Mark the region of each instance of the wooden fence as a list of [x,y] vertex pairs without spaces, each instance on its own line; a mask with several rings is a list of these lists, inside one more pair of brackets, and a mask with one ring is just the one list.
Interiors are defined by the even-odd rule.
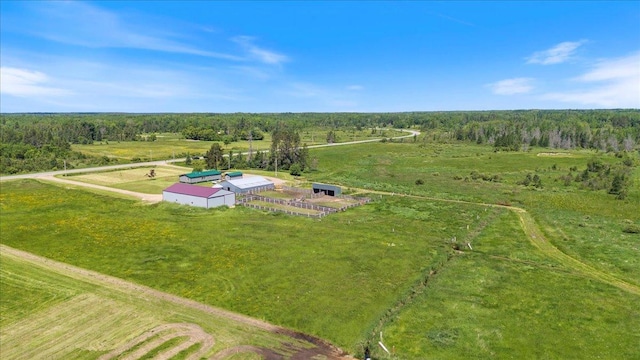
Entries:
[[302,194],[300,195],[304,198],[319,198],[325,195],[323,194],[325,193],[314,193],[312,189],[308,189],[298,188],[286,186],[282,186],[282,190],[285,192],[292,192],[298,194]]
[[320,213],[314,214],[297,212],[289,210],[263,206],[255,204],[249,203],[244,203],[241,205],[248,207],[261,210],[273,212],[282,212],[290,215],[299,216],[305,216],[311,218],[321,218],[327,215],[327,213]]
[[[236,204],[262,210],[281,212],[294,215],[320,218],[329,214],[344,211],[349,208],[364,205],[372,200],[368,198],[353,197],[348,195],[341,195],[337,198],[347,199],[356,202],[344,205],[338,208],[329,207],[301,201],[294,199],[281,199],[262,196],[255,194],[244,194],[236,197]],[[252,204],[251,201],[259,201],[274,204],[288,206],[296,208],[318,211],[318,214],[312,214],[297,212],[293,210],[281,209],[274,207],[270,207],[262,205]],[[324,196],[322,193],[314,194],[312,190],[288,187],[284,186],[283,189],[285,191],[299,193],[303,194],[303,199],[306,197],[316,198]]]

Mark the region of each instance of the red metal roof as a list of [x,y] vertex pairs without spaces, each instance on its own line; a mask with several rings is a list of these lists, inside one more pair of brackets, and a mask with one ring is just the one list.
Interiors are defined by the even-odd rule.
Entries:
[[199,197],[208,198],[216,193],[222,189],[216,188],[206,187],[194,185],[183,183],[176,183],[165,189],[163,191],[174,193]]

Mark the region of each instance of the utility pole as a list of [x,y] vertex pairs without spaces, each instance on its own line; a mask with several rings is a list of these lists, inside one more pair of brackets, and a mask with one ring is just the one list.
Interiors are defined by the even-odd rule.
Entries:
[[277,168],[278,154],[277,156],[278,150],[277,146],[276,144],[275,159],[275,177],[277,177]]
[[64,161],[64,172],[65,172],[64,176],[67,176],[66,172],[67,170],[66,163],[66,159],[62,161]]
[[248,137],[249,143],[249,147],[248,162],[251,162],[252,156],[252,131],[250,128]]

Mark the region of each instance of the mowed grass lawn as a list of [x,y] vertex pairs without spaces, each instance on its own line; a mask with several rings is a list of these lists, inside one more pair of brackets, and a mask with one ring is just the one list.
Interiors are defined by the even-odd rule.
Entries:
[[[150,194],[161,194],[163,189],[179,181],[179,175],[186,173],[191,172],[191,168],[182,168],[175,166],[156,166],[154,167],[143,167],[102,172],[86,173],[63,177],[66,179],[132,191]],[[151,178],[147,176],[152,168],[155,172],[155,177]],[[202,185],[211,186],[211,182],[207,182]]]
[[[254,345],[276,350],[286,348],[285,344],[297,343],[293,339],[175,303],[159,299],[142,292],[102,283],[90,277],[80,277],[27,261],[3,250],[0,254],[0,279],[2,286],[2,293],[0,297],[0,341],[2,345],[1,359],[95,359],[129,343],[140,335],[154,330],[158,334],[171,334],[171,331],[158,330],[161,325],[179,329],[181,323],[201,327],[203,335],[212,337],[214,342],[212,349],[201,354],[207,357],[228,348],[241,345]],[[176,334],[173,339],[149,348],[145,358],[150,358],[150,354],[176,345],[187,339]],[[194,345],[187,348],[172,359],[183,359],[195,354],[203,344],[196,341]],[[137,343],[143,345],[152,343],[158,336]],[[253,358],[245,355],[244,359]],[[123,350],[120,354],[128,353]]]

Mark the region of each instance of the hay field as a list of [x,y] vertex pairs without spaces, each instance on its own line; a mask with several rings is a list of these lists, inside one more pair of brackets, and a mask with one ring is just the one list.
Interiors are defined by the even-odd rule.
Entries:
[[1,318],[0,342],[2,346],[1,359],[134,359],[143,358],[166,359],[208,359],[299,358],[310,356],[322,356],[326,358],[339,358],[332,349],[323,345],[318,347],[308,341],[296,339],[297,334],[285,331],[269,324],[214,308],[117,279],[42,258],[7,247],[2,245],[0,252],[2,263],[0,274],[3,292],[0,302]]
[[[190,172],[190,168],[174,166],[157,166],[155,167],[143,167],[104,172],[86,173],[69,177],[70,180],[105,186],[133,191],[150,194],[161,194],[163,189],[179,181],[179,175]],[[152,168],[156,171],[154,179],[146,176]]]

